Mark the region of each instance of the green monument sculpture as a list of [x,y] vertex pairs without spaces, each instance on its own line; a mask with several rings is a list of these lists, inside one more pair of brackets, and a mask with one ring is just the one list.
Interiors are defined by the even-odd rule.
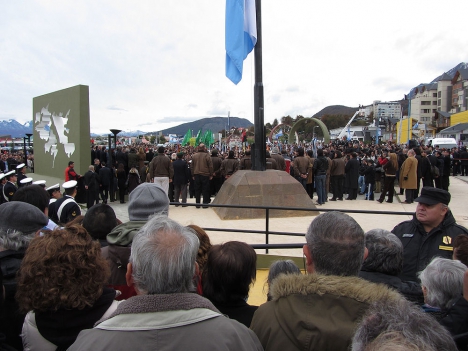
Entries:
[[50,177],[51,181],[64,180],[64,171],[70,161],[74,161],[76,172],[83,175],[90,163],[90,120],[89,87],[84,85],[79,85],[33,98],[33,131],[35,166],[35,173],[42,176]]

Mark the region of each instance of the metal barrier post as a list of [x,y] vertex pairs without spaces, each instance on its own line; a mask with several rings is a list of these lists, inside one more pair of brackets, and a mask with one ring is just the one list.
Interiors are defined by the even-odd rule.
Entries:
[[[265,232],[266,236],[266,244],[269,244],[269,208],[266,208],[266,224],[265,228],[266,228]],[[266,254],[268,254],[268,248],[266,248]]]

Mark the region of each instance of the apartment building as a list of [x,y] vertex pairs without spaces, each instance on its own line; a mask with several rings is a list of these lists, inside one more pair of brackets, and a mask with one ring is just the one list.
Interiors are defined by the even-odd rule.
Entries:
[[411,96],[410,114],[412,118],[416,119],[419,123],[423,123],[428,125],[432,125],[437,109],[438,86],[437,81],[436,83],[422,84],[413,89]]
[[401,110],[401,104],[398,102],[384,102],[377,100],[373,102],[373,106],[374,118],[379,118],[382,120],[390,118],[400,118]]
[[452,86],[453,86],[451,99],[452,109],[452,113],[462,112],[467,110],[468,86],[468,69],[461,69],[456,72],[451,82]]

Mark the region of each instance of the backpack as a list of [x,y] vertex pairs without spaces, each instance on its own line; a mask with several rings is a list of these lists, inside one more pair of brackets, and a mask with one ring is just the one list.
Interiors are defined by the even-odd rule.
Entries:
[[439,177],[440,173],[438,167],[433,165],[432,164],[431,162],[431,173],[433,177],[434,178],[435,178]]

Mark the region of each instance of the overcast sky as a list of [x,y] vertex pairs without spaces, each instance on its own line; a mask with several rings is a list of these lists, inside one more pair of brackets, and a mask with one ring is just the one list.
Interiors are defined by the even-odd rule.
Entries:
[[[0,6],[0,120],[14,119],[21,123],[33,119],[32,102],[33,97],[80,84],[88,85],[90,90],[91,131],[97,133],[108,132],[109,128],[128,130],[156,131],[200,118],[231,115],[253,120],[253,52],[245,62],[243,79],[237,86],[225,77],[224,25],[225,21],[225,0],[124,1],[114,0],[69,0],[13,1],[3,0]],[[401,99],[413,86],[430,81],[459,63],[468,61],[468,47],[462,14],[468,13],[468,0],[425,1],[309,0],[262,0],[263,76],[265,96],[265,123],[286,115],[310,116],[329,105],[356,106],[378,100],[387,101]]]

